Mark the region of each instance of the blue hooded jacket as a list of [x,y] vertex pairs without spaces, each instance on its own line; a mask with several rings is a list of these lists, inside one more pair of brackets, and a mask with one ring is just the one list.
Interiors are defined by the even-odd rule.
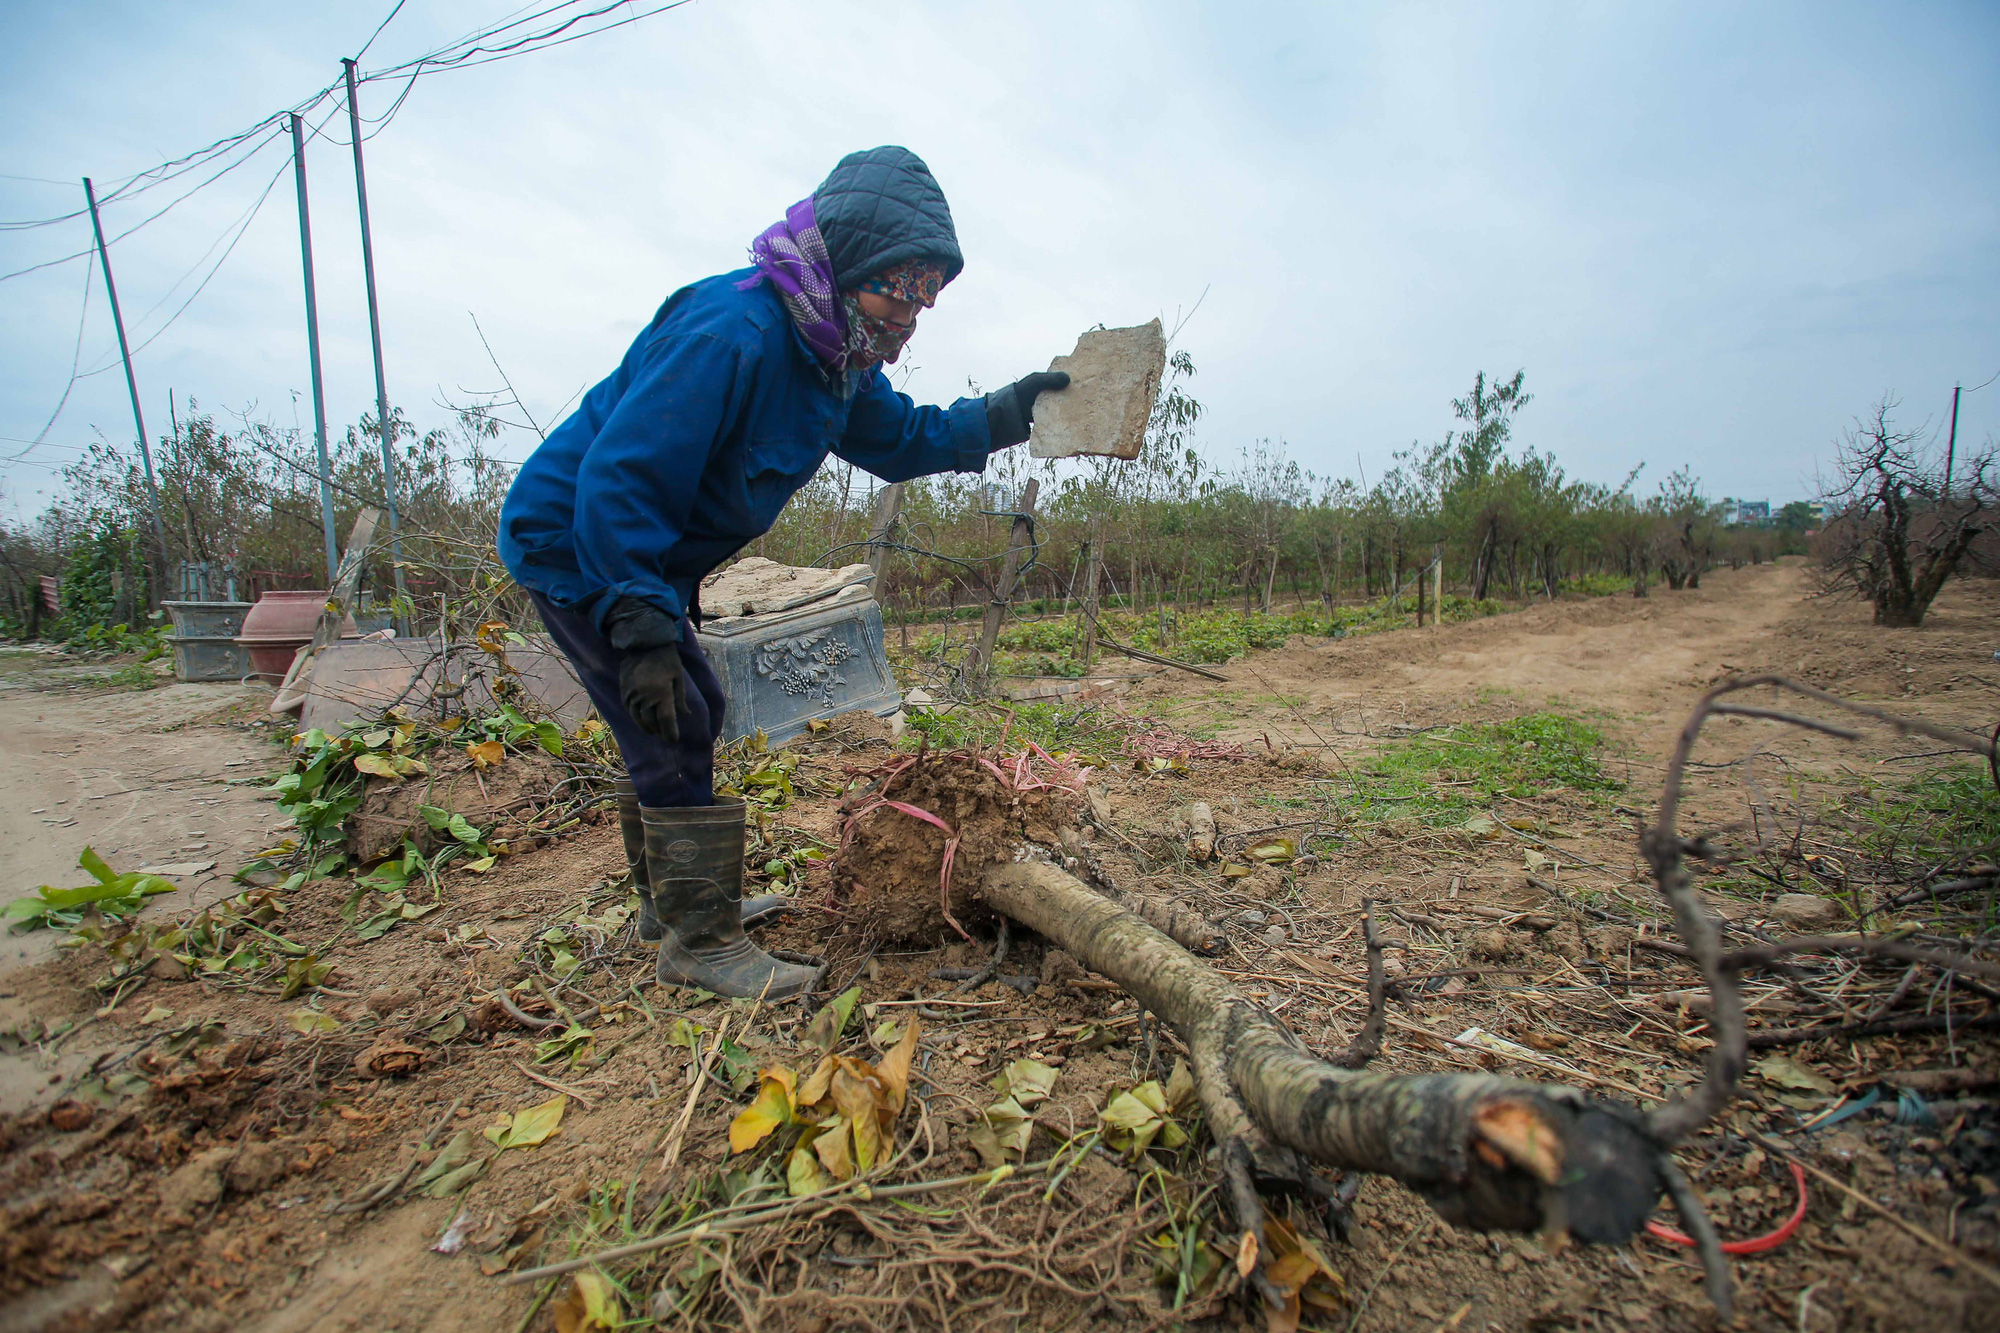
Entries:
[[[983,471],[991,440],[983,398],[960,399],[948,409],[921,407],[891,388],[878,365],[846,382],[832,378],[814,357],[768,281],[738,289],[754,267],[697,282],[670,296],[613,374],[594,387],[521,468],[501,511],[498,553],[517,582],[559,607],[587,616],[609,638],[608,615],[622,598],[664,611],[676,634],[702,578],[770,528],[790,496],[809,481],[830,452],[889,482],[948,470]],[[848,155],[814,194],[816,209],[841,286],[912,255],[936,256],[953,276],[963,264],[945,197],[922,160],[902,147],[888,146]]]

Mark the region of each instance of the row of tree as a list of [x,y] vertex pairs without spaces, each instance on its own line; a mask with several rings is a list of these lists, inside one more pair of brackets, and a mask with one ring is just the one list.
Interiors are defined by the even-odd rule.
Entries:
[[[1715,564],[1746,565],[1807,548],[1801,512],[1772,527],[1733,527],[1685,467],[1642,491],[1637,467],[1616,487],[1571,478],[1550,454],[1514,443],[1521,412],[1532,402],[1521,371],[1506,380],[1480,375],[1451,406],[1457,425],[1435,444],[1410,447],[1378,481],[1318,477],[1265,441],[1223,466],[1193,442],[1203,409],[1190,390],[1195,367],[1178,353],[1139,459],[1034,461],[1022,449],[1000,456],[981,478],[948,474],[908,484],[880,592],[893,613],[919,618],[988,599],[1008,537],[1013,505],[1030,475],[1041,478],[1034,551],[1016,598],[1062,600],[1074,596],[1087,549],[1094,544],[1114,596],[1134,608],[1240,603],[1246,611],[1333,605],[1408,591],[1418,572],[1439,561],[1447,589],[1477,601],[1557,596],[1565,587],[1691,587]],[[66,495],[31,523],[0,530],[0,614],[11,634],[75,633],[180,595],[253,599],[265,589],[324,586],[325,566],[316,452],[300,433],[244,417],[227,427],[192,404],[154,451],[163,541],[155,536],[143,474],[130,452],[100,442],[65,470]],[[498,512],[514,468],[493,455],[503,429],[536,430],[513,399],[456,409],[449,425],[424,432],[394,421],[407,618],[421,629],[533,618],[493,554]],[[1911,596],[1923,601],[1977,545],[1990,492],[1984,455],[1961,470],[1957,494],[1919,466],[1919,442],[1890,428],[1887,404],[1848,446],[1832,494],[1842,553],[1827,554],[1867,596],[1909,562],[1888,558],[1880,542],[1923,540],[1950,505],[1959,552],[1946,562],[1917,560]],[[876,483],[832,459],[751,551],[791,564],[866,559]],[[378,423],[365,417],[333,449],[332,485],[337,528],[342,537],[361,506],[382,503]],[[64,580],[66,619],[51,626],[37,597],[44,574]],[[392,586],[386,550],[370,578],[379,595]],[[1901,516],[1886,539],[1871,516],[1885,510]]]
[[[1672,473],[1650,494],[1638,493],[1639,468],[1615,488],[1574,479],[1546,452],[1511,447],[1518,414],[1531,401],[1521,372],[1502,382],[1480,375],[1452,408],[1460,424],[1434,445],[1411,447],[1378,482],[1316,477],[1270,441],[1247,448],[1233,466],[1220,466],[1191,443],[1202,408],[1188,391],[1194,368],[1184,354],[1176,356],[1142,454],[1137,460],[1040,461],[1004,455],[984,479],[939,476],[909,483],[884,580],[887,604],[920,612],[983,598],[1009,531],[1008,505],[1030,475],[1041,478],[1034,563],[1025,576],[1028,598],[1062,599],[1072,595],[1088,542],[1096,542],[1113,585],[1131,606],[1202,604],[1240,597],[1246,609],[1270,610],[1281,602],[1325,606],[1407,590],[1417,572],[1441,560],[1447,586],[1475,600],[1554,596],[1569,584],[1691,587],[1715,563],[1750,564],[1806,548],[1799,529],[1724,526],[1721,509],[1686,469]],[[870,529],[871,499],[850,469],[824,470],[753,550],[788,564],[863,558]]]

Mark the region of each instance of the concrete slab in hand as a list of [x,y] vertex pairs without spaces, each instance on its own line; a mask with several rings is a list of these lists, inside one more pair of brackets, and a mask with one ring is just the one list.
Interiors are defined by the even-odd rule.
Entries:
[[1031,456],[1044,458],[1090,455],[1137,459],[1166,364],[1166,346],[1161,322],[1156,319],[1138,327],[1094,330],[1081,336],[1073,354],[1056,358],[1049,369],[1069,372],[1072,382],[1066,390],[1042,393],[1036,397],[1030,442]]

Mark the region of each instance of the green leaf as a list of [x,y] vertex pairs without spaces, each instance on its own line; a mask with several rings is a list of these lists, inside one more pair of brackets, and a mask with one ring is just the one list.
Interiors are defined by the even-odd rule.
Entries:
[[424,804],[419,806],[419,813],[433,831],[443,832],[454,817],[452,813],[434,805]]
[[559,758],[563,755],[563,737],[560,729],[555,723],[544,721],[534,725],[533,731],[538,741],[545,750],[552,755]]
[[461,815],[455,813],[450,815],[444,827],[448,829],[451,835],[461,843],[470,846],[477,846],[481,844],[483,835]]
[[86,845],[79,858],[79,865],[101,883],[108,885],[115,881],[116,876],[105,861],[90,847]]
[[293,1029],[303,1034],[339,1031],[341,1023],[331,1015],[313,1009],[300,1009],[292,1012],[288,1017],[288,1022]]
[[861,993],[861,988],[855,985],[822,1008],[811,1021],[804,1039],[805,1043],[818,1047],[824,1054],[831,1054],[847,1024]]

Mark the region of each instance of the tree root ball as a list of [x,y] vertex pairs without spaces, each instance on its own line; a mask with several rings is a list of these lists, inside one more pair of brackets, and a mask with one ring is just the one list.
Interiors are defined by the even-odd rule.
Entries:
[[957,837],[950,879],[950,913],[968,932],[990,932],[997,918],[980,900],[980,881],[988,868],[1012,861],[1025,843],[1057,848],[1064,827],[1074,827],[1081,797],[1066,788],[1026,783],[1027,791],[1014,786],[1011,762],[954,752],[924,755],[892,771],[881,784],[849,799],[849,830],[835,868],[835,883],[849,902],[850,914],[874,939],[932,946],[957,936],[946,916],[940,876],[948,835],[934,824],[896,808],[896,803],[913,807],[941,818]]

